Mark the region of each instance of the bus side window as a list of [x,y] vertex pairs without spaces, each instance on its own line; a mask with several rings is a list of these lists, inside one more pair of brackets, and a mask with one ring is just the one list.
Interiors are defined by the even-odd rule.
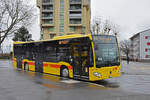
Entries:
[[89,67],[93,67],[94,66],[93,59],[93,53],[92,46],[90,46],[89,51]]
[[45,61],[52,62],[56,62],[56,47],[53,42],[50,42],[46,45],[45,46],[44,55],[45,53],[44,57]]
[[70,47],[67,45],[61,45],[57,46],[57,60],[59,61],[63,61],[68,62],[69,60],[69,53]]

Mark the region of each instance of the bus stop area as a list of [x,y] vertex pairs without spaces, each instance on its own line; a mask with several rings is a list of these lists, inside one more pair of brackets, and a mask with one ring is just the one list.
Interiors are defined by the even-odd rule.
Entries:
[[126,64],[126,62],[122,60],[122,73],[121,77],[108,79],[106,80],[94,82],[89,82],[85,81],[68,79],[46,74],[42,74],[34,72],[29,71],[29,72],[19,70],[15,70],[13,67],[12,61],[10,60],[0,60],[0,100],[61,100],[113,100],[150,100],[150,86],[149,88],[150,80],[150,64],[148,63],[134,62],[130,62],[130,64]]

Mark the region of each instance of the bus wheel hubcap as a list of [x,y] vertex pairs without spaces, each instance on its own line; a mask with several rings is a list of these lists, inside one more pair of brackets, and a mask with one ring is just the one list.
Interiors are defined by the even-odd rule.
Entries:
[[28,71],[28,64],[25,65],[25,70]]
[[69,71],[68,73],[68,69],[64,68],[66,69],[63,69],[62,74],[63,77],[68,77]]

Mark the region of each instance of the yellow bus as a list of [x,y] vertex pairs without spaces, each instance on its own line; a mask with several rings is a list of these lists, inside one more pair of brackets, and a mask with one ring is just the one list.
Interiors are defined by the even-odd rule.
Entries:
[[15,68],[18,69],[18,68],[27,71],[33,71],[43,73],[51,74],[69,78],[85,80],[94,81],[112,78],[113,77],[119,77],[121,74],[121,70],[120,55],[118,43],[116,37],[111,35],[88,35],[74,34],[76,35],[71,35],[59,36],[52,38],[54,39],[38,41],[24,42],[14,42],[13,47],[13,63]]

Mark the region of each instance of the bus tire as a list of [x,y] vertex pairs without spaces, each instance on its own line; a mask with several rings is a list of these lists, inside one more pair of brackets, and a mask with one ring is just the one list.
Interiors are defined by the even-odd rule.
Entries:
[[61,71],[60,75],[63,77],[69,78],[69,72],[68,68],[63,66],[61,69]]
[[25,63],[24,65],[24,69],[25,71],[29,71],[29,67],[28,63]]

